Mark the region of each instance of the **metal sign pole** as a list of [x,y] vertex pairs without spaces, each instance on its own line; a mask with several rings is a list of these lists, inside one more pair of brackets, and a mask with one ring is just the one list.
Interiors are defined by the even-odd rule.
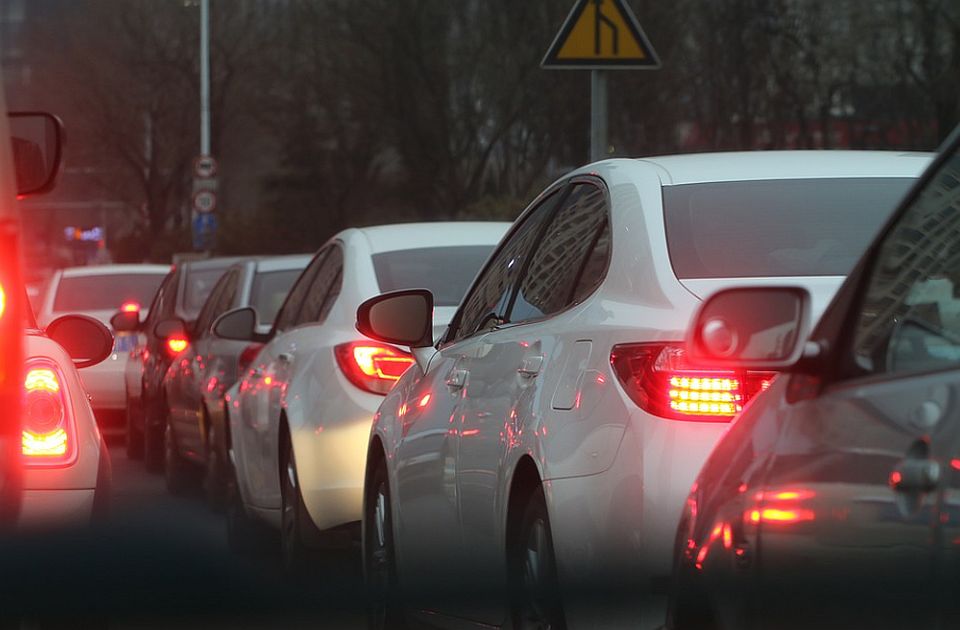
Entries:
[[595,69],[591,71],[591,117],[590,158],[591,162],[605,159],[608,155],[608,110],[607,87],[607,71]]
[[210,155],[210,79],[209,54],[209,0],[201,0],[200,51],[201,129],[201,140],[200,155]]

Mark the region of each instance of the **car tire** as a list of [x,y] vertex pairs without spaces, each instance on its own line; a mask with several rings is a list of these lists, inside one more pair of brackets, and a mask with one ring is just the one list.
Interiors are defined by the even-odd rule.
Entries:
[[526,502],[513,543],[508,551],[508,565],[511,599],[512,627],[518,630],[532,628],[555,630],[566,628],[559,588],[554,550],[545,497],[542,486],[538,484]]
[[126,432],[125,439],[125,447],[127,458],[135,461],[144,459],[144,435],[142,430],[136,427],[134,420],[134,412],[132,408],[132,403],[128,402],[125,415]]
[[203,413],[210,428],[207,443],[205,470],[203,485],[207,503],[216,513],[221,513],[226,509],[227,497],[226,464],[220,454],[220,449],[218,443],[218,436],[215,427],[209,425],[209,417],[204,409]]
[[169,493],[176,495],[183,495],[190,487],[194,479],[194,471],[192,466],[182,458],[177,447],[175,435],[169,421],[164,432],[164,475],[166,487]]
[[306,543],[306,537],[313,525],[307,512],[301,493],[295,457],[289,437],[286,437],[281,459],[281,521],[280,540],[281,554],[284,572],[291,578],[301,579],[306,577],[312,564],[313,551]]
[[362,542],[364,580],[369,599],[367,627],[372,630],[400,630],[406,627],[402,602],[399,592],[395,560],[389,483],[385,466],[382,459],[371,472],[365,484],[369,493],[364,503]]

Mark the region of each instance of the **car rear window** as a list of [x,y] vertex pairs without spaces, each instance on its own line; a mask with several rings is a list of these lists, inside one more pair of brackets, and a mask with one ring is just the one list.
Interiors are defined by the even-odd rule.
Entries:
[[80,312],[114,310],[119,309],[125,302],[135,302],[145,309],[151,302],[166,273],[145,273],[129,274],[103,274],[84,276],[61,277],[57,287],[53,308],[53,312]]
[[391,251],[372,255],[373,262],[380,290],[384,292],[413,288],[427,288],[433,293],[435,306],[457,306],[477,273],[494,248],[493,244],[455,247],[437,247]]
[[185,290],[182,302],[184,313],[189,321],[196,319],[207,298],[222,275],[227,271],[228,267],[224,266],[223,268],[187,269]]
[[915,180],[906,178],[824,178],[721,182],[665,186],[663,190],[664,213],[669,254],[674,271],[679,279],[743,277],[824,276],[848,274],[882,225]]
[[291,287],[302,271],[302,268],[276,271],[256,273],[251,293],[251,304],[257,311],[260,323],[265,324],[272,324]]

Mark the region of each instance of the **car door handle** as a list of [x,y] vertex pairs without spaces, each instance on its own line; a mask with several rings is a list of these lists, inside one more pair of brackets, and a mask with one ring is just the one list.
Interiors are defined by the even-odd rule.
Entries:
[[937,487],[941,476],[941,468],[939,462],[928,459],[905,459],[890,475],[889,482],[895,491],[906,493],[923,493],[932,491]]
[[533,356],[529,356],[524,358],[520,366],[517,370],[518,374],[524,377],[533,377],[539,374],[542,367],[544,357],[541,355],[537,355]]
[[462,389],[466,383],[468,375],[468,371],[462,368],[454,368],[448,376],[445,382],[448,387],[454,390]]

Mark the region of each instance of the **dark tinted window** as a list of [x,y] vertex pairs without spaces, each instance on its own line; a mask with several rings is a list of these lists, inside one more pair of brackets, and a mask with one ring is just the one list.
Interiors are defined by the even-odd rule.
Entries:
[[414,288],[427,288],[433,293],[436,306],[457,306],[482,265],[486,261],[493,249],[493,245],[439,247],[393,251],[375,254],[372,258],[380,290],[384,292]]
[[215,268],[213,269],[188,269],[183,299],[181,301],[186,319],[194,319],[197,315],[217,282],[228,268]]
[[298,323],[303,323],[323,321],[340,291],[342,277],[343,255],[339,247],[333,246],[328,257],[318,271],[306,296],[302,310],[298,318]]
[[331,249],[326,247],[318,253],[303,273],[298,277],[290,291],[277,317],[274,325],[277,330],[286,330],[296,325],[301,308],[306,297],[311,287],[312,281]]
[[471,335],[497,321],[504,315],[514,282],[521,271],[530,249],[540,235],[544,220],[548,218],[560,195],[558,191],[546,199],[531,213],[527,215],[523,222],[496,251],[462,305],[455,320],[455,329],[451,331],[453,339],[460,339]]
[[144,307],[152,301],[164,277],[164,274],[107,274],[87,276],[62,277],[58,285],[53,307],[54,312],[77,312],[101,310],[116,310],[126,302],[134,302]]
[[223,276],[211,292],[207,300],[199,313],[195,327],[195,331],[199,334],[205,334],[211,325],[216,316],[218,304],[221,296],[223,293],[225,285],[229,282],[229,278]]
[[287,270],[257,273],[254,279],[251,294],[251,305],[257,310],[260,323],[269,324],[273,322],[291,287],[301,272],[300,268]]
[[663,188],[663,196],[667,238],[672,265],[678,278],[756,277],[847,275],[914,180],[909,178],[837,178],[725,182],[668,186]]
[[[575,294],[585,263],[595,248],[598,238],[607,222],[605,197],[601,189],[591,184],[576,184],[555,215],[531,258],[529,266],[522,280],[509,317],[512,323],[546,316],[559,311],[574,302]],[[603,268],[594,263],[590,271],[594,276],[605,269],[606,262],[605,253],[599,252],[603,257]]]
[[180,276],[180,270],[175,270],[166,276],[151,303],[150,310],[145,323],[144,329],[148,331],[152,331],[154,323],[173,315],[173,299],[175,295]]

